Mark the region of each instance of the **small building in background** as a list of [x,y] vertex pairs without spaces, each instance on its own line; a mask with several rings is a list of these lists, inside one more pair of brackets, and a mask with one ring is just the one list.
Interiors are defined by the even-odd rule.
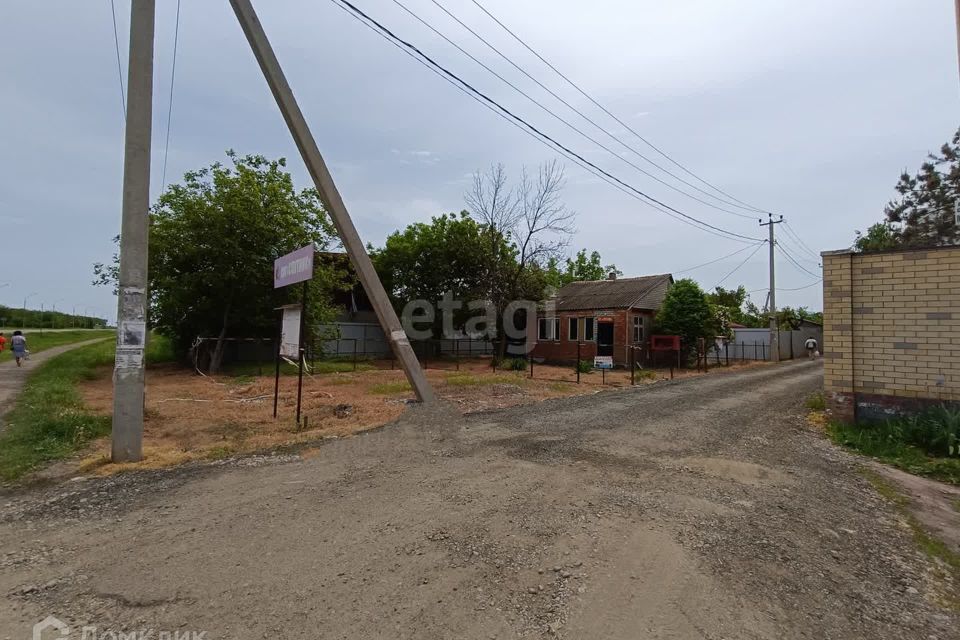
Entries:
[[562,287],[553,298],[546,301],[538,313],[537,322],[528,324],[528,340],[532,347],[529,355],[537,361],[561,364],[574,363],[577,359],[579,342],[579,358],[592,361],[595,356],[611,356],[616,366],[629,366],[631,346],[642,347],[646,345],[652,332],[654,318],[661,306],[668,290],[674,281],[671,274],[663,274],[619,279],[612,273],[607,280],[573,282]]

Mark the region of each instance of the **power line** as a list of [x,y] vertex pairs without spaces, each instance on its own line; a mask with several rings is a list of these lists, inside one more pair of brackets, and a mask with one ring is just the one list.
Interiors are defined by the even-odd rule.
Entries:
[[[792,288],[776,288],[776,291],[781,292],[789,292],[803,290],[810,288],[819,284],[822,282],[822,278],[818,278],[817,280],[810,284],[804,286]],[[769,291],[768,286],[763,288],[748,291],[748,293],[752,293]]]
[[683,171],[703,184],[723,195],[751,210],[762,213],[773,213],[764,209],[756,207],[736,198],[697,175],[664,152],[615,115],[564,74],[491,13],[477,0],[471,0],[475,5],[503,29],[519,43],[581,94],[610,117],[634,135],[645,144]]
[[419,57],[390,38],[382,32],[359,16],[353,13],[346,7],[334,1],[334,5],[405,54],[445,81],[459,91],[533,139],[551,150],[562,154],[577,165],[625,194],[662,213],[685,224],[725,239],[741,242],[746,241],[718,234],[676,215],[654,203],[641,198],[593,168],[582,162],[575,157],[567,155],[563,149],[544,138],[539,137],[516,121],[509,117],[489,103],[482,100],[446,75],[442,73]]
[[126,97],[124,88],[122,67],[118,31],[116,17],[115,2],[114,0],[110,0],[113,23],[113,28],[115,43],[118,73],[122,106],[124,117],[126,119]]
[[816,278],[820,278],[820,275],[812,272],[805,268],[798,262],[795,259],[780,243],[776,243],[775,247],[795,266],[802,271]]
[[753,252],[751,252],[740,264],[718,281],[714,288],[715,289],[720,286],[723,282],[746,264],[759,250],[767,242],[761,242],[756,245]]
[[367,21],[391,39],[399,43],[416,54],[432,66],[436,68],[474,94],[496,108],[540,137],[548,141],[568,157],[572,157],[589,166],[634,193],[648,203],[654,203],[706,229],[711,229],[731,239],[738,239],[754,242],[761,241],[761,239],[744,235],[713,225],[681,211],[653,197],[598,166],[528,122],[468,83],[445,67],[438,63],[414,45],[400,37],[347,0],[331,0],[348,8],[352,14]]
[[791,236],[798,244],[802,250],[806,251],[808,254],[817,259],[819,265],[820,256],[809,247],[802,239],[797,232],[796,232],[790,227],[789,222],[785,222],[785,228]]
[[[684,273],[696,270],[703,267],[713,264],[732,257],[749,249],[755,245],[748,245],[737,250],[732,253],[699,265],[685,269],[672,272],[675,273]],[[767,241],[765,240],[760,243],[761,245]]]
[[162,176],[162,185],[161,192],[165,191],[167,163],[169,148],[175,80],[180,18],[180,11],[181,1],[177,0],[172,66],[171,73],[170,90],[166,129],[166,139],[165,143]]
[[[753,210],[733,202],[727,201],[702,189],[663,167],[644,155],[599,124],[589,116],[566,100],[529,73],[445,7],[437,0],[430,0],[447,15],[505,61],[556,99],[613,140],[635,155],[682,183],[709,197],[736,208]],[[723,208],[688,193],[635,166],[631,165],[662,184],[696,201],[726,213],[747,219],[753,219],[754,215],[749,215]],[[426,26],[442,37],[446,38],[436,30],[399,2],[393,1]],[[626,161],[620,155],[608,150],[617,158]]]

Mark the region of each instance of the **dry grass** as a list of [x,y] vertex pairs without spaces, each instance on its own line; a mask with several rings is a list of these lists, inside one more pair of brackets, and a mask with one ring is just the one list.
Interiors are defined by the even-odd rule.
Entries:
[[[132,465],[115,465],[109,462],[109,442],[105,439],[96,442],[81,462],[80,471],[106,474],[133,468],[154,468],[313,441],[328,437],[343,437],[386,424],[398,417],[414,394],[401,371],[384,369],[322,374],[304,377],[302,414],[307,418],[307,429],[299,430],[294,422],[297,382],[294,376],[281,376],[278,419],[273,419],[273,376],[203,377],[165,364],[148,370],[144,442],[145,461]],[[629,386],[629,371],[583,374],[579,385],[571,368],[535,365],[533,380],[528,372],[492,371],[488,360],[462,361],[458,370],[428,369],[427,376],[441,397],[468,412],[535,403],[545,399],[592,393],[604,388]],[[95,379],[79,385],[85,403],[92,411],[108,414],[112,407],[112,388],[109,369],[103,369]],[[657,372],[654,376],[636,377],[638,385],[669,377],[669,372]],[[337,405],[350,405],[349,414],[337,416]]]

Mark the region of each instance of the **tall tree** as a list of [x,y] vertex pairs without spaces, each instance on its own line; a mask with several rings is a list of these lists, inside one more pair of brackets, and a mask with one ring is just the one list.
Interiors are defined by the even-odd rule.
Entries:
[[693,279],[682,279],[675,282],[670,288],[656,317],[656,330],[660,333],[681,336],[685,351],[695,348],[698,338],[712,339],[717,334],[716,317],[706,296],[698,284]]
[[562,202],[561,193],[565,184],[563,168],[556,159],[540,166],[534,177],[524,168],[516,187],[509,187],[506,171],[501,163],[484,172],[475,172],[472,190],[464,196],[472,215],[485,227],[488,263],[484,271],[485,288],[496,311],[499,355],[504,355],[507,343],[503,315],[509,302],[522,299],[541,301],[545,284],[544,269],[550,259],[559,257],[569,241],[576,215]]
[[[216,344],[211,361],[211,371],[219,370],[227,337],[271,336],[275,330],[276,306],[297,300],[298,292],[273,289],[273,260],[310,242],[323,251],[339,244],[331,222],[314,188],[296,191],[284,159],[271,160],[259,155],[240,156],[228,150],[229,164],[214,163],[209,167],[186,173],[182,184],[175,184],[159,197],[150,214],[150,321],[155,329],[172,337],[176,349],[182,355],[197,337],[216,337]],[[313,293],[309,313],[312,321],[323,322],[334,314],[328,293],[331,288],[349,286],[348,279],[331,264],[320,263],[310,286]],[[112,266],[95,265],[96,284],[116,284],[116,255]]]
[[[382,249],[370,249],[377,270],[398,312],[410,301],[421,299],[437,304],[447,293],[459,301],[485,300],[488,296],[485,272],[491,259],[490,252],[505,256],[513,255],[504,237],[493,234],[464,211],[458,215],[450,214],[433,217],[430,223],[416,223],[390,235]],[[455,313],[455,325],[459,329],[470,312],[464,308]],[[442,327],[439,315],[434,320],[434,330]]]
[[908,246],[928,246],[957,244],[960,240],[960,228],[955,224],[954,211],[955,204],[960,197],[960,128],[950,141],[942,146],[938,153],[928,155],[917,174],[912,176],[906,172],[902,174],[896,188],[900,197],[890,202],[885,209],[886,221],[895,225],[894,233],[897,244]]

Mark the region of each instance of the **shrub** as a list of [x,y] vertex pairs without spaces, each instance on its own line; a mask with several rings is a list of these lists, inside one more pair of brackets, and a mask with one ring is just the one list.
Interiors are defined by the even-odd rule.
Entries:
[[588,360],[579,360],[576,365],[576,371],[580,373],[591,373],[593,370],[593,363]]
[[527,360],[520,358],[512,358],[510,359],[505,359],[501,364],[501,368],[516,371],[525,371],[528,366]]
[[823,393],[818,391],[807,398],[806,403],[807,408],[813,411],[821,411],[825,410],[825,402]]

